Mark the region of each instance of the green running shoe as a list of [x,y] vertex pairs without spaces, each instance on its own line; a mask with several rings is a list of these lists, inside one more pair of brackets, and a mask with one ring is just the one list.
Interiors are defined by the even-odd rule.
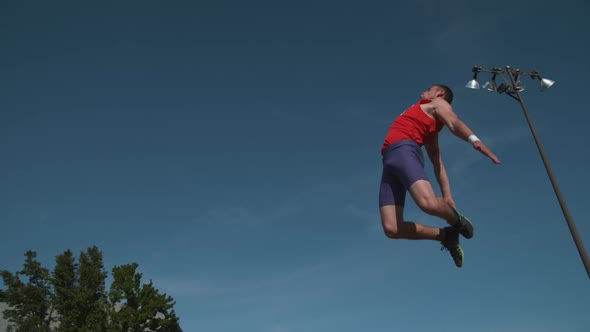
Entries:
[[474,228],[472,224],[468,218],[464,216],[455,209],[456,208],[451,207],[456,214],[457,216],[457,223],[453,225],[461,235],[467,239],[471,239],[473,237],[474,233]]
[[442,245],[441,250],[447,249],[450,253],[454,261],[456,266],[460,268],[463,266],[464,254],[462,249],[459,243],[459,234],[457,228],[450,226],[452,227],[447,227],[443,229],[445,236],[441,243]]

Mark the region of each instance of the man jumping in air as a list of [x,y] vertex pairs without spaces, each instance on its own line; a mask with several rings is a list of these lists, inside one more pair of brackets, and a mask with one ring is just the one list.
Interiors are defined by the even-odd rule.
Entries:
[[[453,94],[449,87],[439,84],[432,87],[420,95],[420,100],[397,117],[391,126],[381,150],[383,158],[383,170],[380,188],[379,201],[381,219],[385,234],[390,238],[415,240],[424,239],[440,241],[450,253],[457,267],[463,266],[463,251],[459,242],[459,234],[468,239],[473,238],[474,230],[470,220],[458,212],[452,197],[448,176],[442,160],[437,133],[446,125],[455,136],[471,143],[475,149],[491,159],[496,164],[500,163],[499,159],[489,150],[465,123],[461,121],[453,111],[451,105]],[[426,213],[444,219],[450,226],[443,228],[435,228],[404,220],[403,213],[406,191],[409,191],[417,206]],[[425,146],[443,197],[437,197],[425,173],[423,154],[421,148]]]

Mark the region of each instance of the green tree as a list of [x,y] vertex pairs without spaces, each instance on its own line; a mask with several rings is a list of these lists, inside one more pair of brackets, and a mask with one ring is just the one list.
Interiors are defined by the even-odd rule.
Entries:
[[59,326],[57,330],[61,332],[88,331],[106,331],[108,321],[107,310],[107,298],[105,292],[105,281],[107,274],[104,270],[102,253],[94,246],[79,254],[79,263],[76,263],[72,252],[68,250],[62,254],[56,257],[56,265],[53,272],[52,282],[55,294],[53,304],[59,315]]
[[[51,308],[51,291],[49,281],[49,271],[38,262],[36,252],[30,250],[25,253],[26,258],[22,270],[13,274],[7,271],[0,271],[0,274],[7,289],[2,291],[0,300],[8,304],[9,308],[4,311],[4,318],[8,320],[10,324],[10,331],[23,332],[46,332],[51,331],[50,325],[53,320]],[[25,279],[26,283],[21,280]]]
[[78,285],[76,273],[77,267],[73,254],[70,250],[66,250],[63,254],[56,256],[56,265],[52,274],[51,282],[53,286],[54,290],[53,306],[60,316],[59,320],[60,322],[58,330],[66,332],[74,332],[78,329],[77,318],[79,316],[78,303],[76,293]]
[[112,269],[113,281],[107,296],[105,289],[107,273],[104,269],[102,254],[97,247],[90,247],[85,252],[81,252],[77,262],[72,252],[68,250],[56,257],[56,264],[52,274],[38,262],[34,251],[26,251],[26,259],[22,270],[15,273],[0,271],[6,290],[0,290],[0,301],[5,302],[9,308],[4,311],[4,318],[10,322],[9,331],[20,332],[69,332],[80,331],[84,332],[105,331],[143,332],[147,329],[154,331],[181,331],[173,307],[175,303],[171,297],[160,293],[150,280],[148,284],[141,284],[142,274],[137,272],[138,263],[116,266]]
[[108,319],[107,314],[107,297],[105,291],[105,280],[108,274],[104,269],[102,254],[96,246],[94,246],[81,253],[79,259],[79,268],[78,272],[79,276],[80,304],[81,309],[80,321],[82,322],[80,331],[88,330],[93,331],[105,331]]
[[136,272],[138,265],[135,263],[120,266],[116,266],[112,269],[113,281],[109,292],[109,296],[111,307],[110,315],[111,319],[111,331],[124,331],[139,332],[143,331],[147,328],[154,331],[181,331],[173,307],[175,303],[171,297],[164,294],[160,294],[158,290],[154,288],[151,279],[148,284],[141,285],[142,274]]

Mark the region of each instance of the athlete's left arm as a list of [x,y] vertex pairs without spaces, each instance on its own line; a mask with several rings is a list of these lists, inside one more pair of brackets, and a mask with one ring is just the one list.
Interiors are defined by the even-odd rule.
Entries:
[[[433,112],[437,118],[445,124],[454,135],[465,141],[472,135],[474,135],[473,131],[461,120],[457,116],[453,111],[451,105],[441,98],[435,98],[430,104]],[[499,164],[500,160],[494,155],[484,143],[479,140],[472,143],[473,147],[478,151],[491,159],[495,164]]]
[[440,187],[442,195],[446,202],[452,206],[455,207],[451,192],[449,179],[442,158],[439,144],[438,135],[435,135],[434,139],[428,143],[424,144],[429,158],[433,166],[433,170]]
[[430,104],[434,113],[437,118],[445,124],[454,135],[467,142],[469,136],[473,135],[473,131],[461,120],[458,117],[454,112],[450,104],[448,104],[444,99],[438,98],[433,100]]

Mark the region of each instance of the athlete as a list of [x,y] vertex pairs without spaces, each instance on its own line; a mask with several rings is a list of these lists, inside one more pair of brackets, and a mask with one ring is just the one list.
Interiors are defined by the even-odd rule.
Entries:
[[[381,220],[386,236],[393,239],[403,239],[418,240],[423,239],[439,241],[450,253],[457,267],[463,267],[464,254],[459,242],[459,234],[468,239],[474,236],[474,228],[470,220],[458,212],[452,197],[448,176],[442,160],[439,144],[438,133],[446,126],[457,137],[472,144],[473,148],[489,158],[496,164],[500,164],[499,160],[473,132],[453,111],[451,105],[453,94],[450,88],[440,83],[431,87],[420,95],[420,100],[397,117],[391,126],[382,146],[383,168],[379,198]],[[429,227],[415,222],[404,220],[403,212],[407,190],[417,205],[425,213],[444,219],[450,226],[442,228]],[[422,146],[425,146],[429,158],[432,163],[434,172],[441,191],[442,197],[436,195],[425,173]]]

